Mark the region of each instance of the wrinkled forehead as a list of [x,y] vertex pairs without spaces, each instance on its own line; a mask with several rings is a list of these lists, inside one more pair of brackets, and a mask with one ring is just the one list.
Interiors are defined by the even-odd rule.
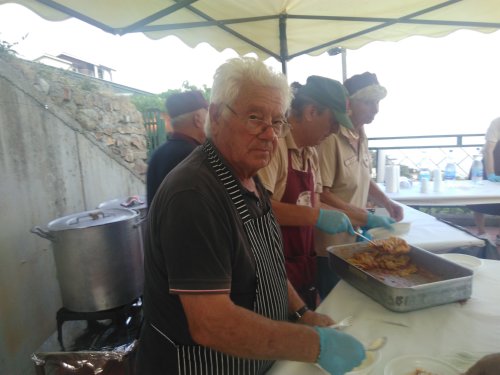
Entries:
[[266,112],[274,116],[277,115],[284,115],[288,109],[288,101],[282,90],[278,88],[270,86],[255,84],[250,82],[246,82],[241,86],[238,94],[232,104],[240,108],[248,110],[258,110]]

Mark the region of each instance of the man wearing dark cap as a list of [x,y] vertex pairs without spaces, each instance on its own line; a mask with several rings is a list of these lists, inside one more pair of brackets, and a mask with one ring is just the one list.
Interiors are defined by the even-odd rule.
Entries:
[[[321,198],[322,202],[338,209],[345,211],[353,222],[367,228],[382,227],[391,228],[391,224],[404,218],[402,207],[388,198],[371,178],[371,163],[368,143],[364,129],[364,125],[372,122],[379,109],[379,101],[385,97],[387,93],[386,89],[380,85],[375,74],[366,72],[347,79],[343,84],[349,93],[351,113],[350,118],[353,125],[353,130],[343,127],[333,134],[319,146],[318,150],[323,187]],[[331,236],[317,231],[316,236],[316,250],[318,257],[320,294],[324,298],[338,280],[328,267],[326,249],[329,246],[356,242],[356,237],[346,233]],[[368,199],[379,206],[386,208],[391,217],[375,215],[369,212],[366,207]]]
[[318,300],[316,284],[316,257],[314,249],[313,236],[315,227],[324,232],[332,234],[342,232],[354,234],[352,226],[347,216],[342,212],[320,207],[319,194],[323,191],[317,153],[315,147],[334,131],[338,131],[339,127],[354,128],[348,116],[348,103],[347,92],[340,82],[320,76],[310,76],[305,85],[293,83],[294,95],[288,120],[291,128],[286,137],[278,140],[278,150],[268,166],[260,170],[259,174],[264,186],[271,194],[272,206],[281,229],[283,239],[287,277],[309,308],[314,309]]
[[169,136],[167,142],[158,148],[152,155],[148,166],[147,175],[147,203],[149,208],[157,190],[164,178],[174,167],[188,156],[196,147],[204,142],[206,138],[204,128],[205,121],[208,107],[208,103],[200,91],[189,91],[171,94],[166,101],[166,108],[171,120],[173,131]]

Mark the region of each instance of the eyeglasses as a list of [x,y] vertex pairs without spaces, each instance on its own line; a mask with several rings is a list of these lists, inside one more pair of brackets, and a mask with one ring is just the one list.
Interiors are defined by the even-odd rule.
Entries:
[[246,129],[250,134],[254,135],[258,135],[266,131],[268,127],[271,127],[276,137],[281,138],[285,137],[287,133],[291,126],[286,120],[282,119],[272,120],[270,124],[255,114],[250,114],[246,117],[239,115],[236,111],[226,104],[226,106],[232,114],[244,121]]

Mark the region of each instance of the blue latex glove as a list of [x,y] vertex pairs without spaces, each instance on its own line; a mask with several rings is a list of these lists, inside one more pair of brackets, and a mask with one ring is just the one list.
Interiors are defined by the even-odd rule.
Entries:
[[492,182],[500,182],[500,176],[493,174],[495,173],[490,173],[489,175],[488,173],[487,179]]
[[368,213],[367,222],[366,227],[372,229],[370,228],[383,227],[391,230],[393,229],[392,224],[396,221],[390,217],[377,215],[370,213]]
[[350,221],[348,217],[343,213],[339,211],[323,209],[320,209],[319,217],[318,218],[315,227],[329,234],[334,234],[342,232],[347,232],[352,235],[354,235],[354,230]]
[[317,362],[323,369],[333,375],[342,375],[361,364],[365,357],[365,351],[363,345],[356,339],[352,336],[332,328],[324,327],[314,327],[320,337],[320,353]]

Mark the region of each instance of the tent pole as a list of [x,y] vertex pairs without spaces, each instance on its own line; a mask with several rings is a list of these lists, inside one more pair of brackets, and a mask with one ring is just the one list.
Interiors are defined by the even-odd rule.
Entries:
[[280,58],[282,66],[282,71],[284,75],[287,75],[287,66],[286,59],[288,55],[287,41],[286,24],[286,14],[280,14],[279,19],[279,29],[280,51]]
[[344,82],[347,78],[347,66],[346,53],[347,53],[345,48],[343,48],[341,49],[342,65],[342,74],[343,80]]

